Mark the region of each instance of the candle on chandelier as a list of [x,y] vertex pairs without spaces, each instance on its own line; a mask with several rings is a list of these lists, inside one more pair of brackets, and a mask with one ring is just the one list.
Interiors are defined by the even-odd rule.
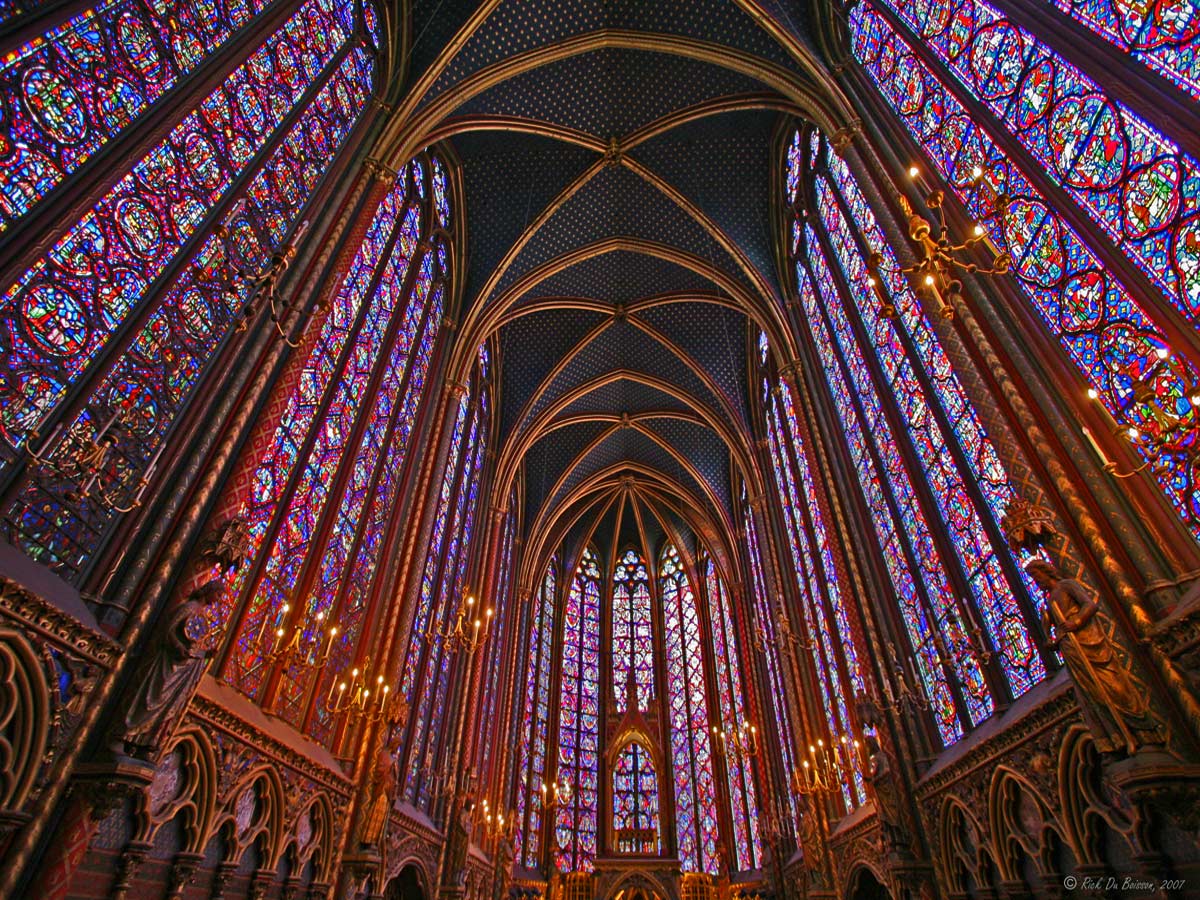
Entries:
[[1103,468],[1108,469],[1112,463],[1087,427],[1082,427],[1081,430],[1086,441],[1098,458],[1101,463]]

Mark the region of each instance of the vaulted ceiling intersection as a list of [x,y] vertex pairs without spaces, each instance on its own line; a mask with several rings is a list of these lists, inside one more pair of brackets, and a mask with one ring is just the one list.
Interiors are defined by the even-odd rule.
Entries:
[[747,349],[761,326],[786,348],[770,201],[781,123],[789,114],[839,126],[840,98],[803,38],[804,23],[783,4],[744,2],[496,2],[473,4],[420,0],[413,4],[406,85],[389,137],[397,154],[409,149],[404,142],[446,140],[460,164],[467,235],[461,359],[485,337],[498,342],[499,453],[501,491],[523,474],[523,525],[532,556],[555,540],[591,535],[607,546],[606,523],[626,533],[640,517],[643,537],[684,541],[687,531],[702,533],[720,556],[733,544],[736,474],[762,488],[753,461]]

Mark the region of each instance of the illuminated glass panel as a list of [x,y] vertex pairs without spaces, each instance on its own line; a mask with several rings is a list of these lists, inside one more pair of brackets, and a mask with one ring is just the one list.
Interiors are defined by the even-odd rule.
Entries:
[[[50,456],[59,459],[119,409],[129,410],[131,422],[112,452],[113,478],[132,492],[153,462],[209,365],[212,356],[235,322],[248,298],[246,285],[230,294],[222,276],[228,256],[240,269],[259,270],[268,262],[272,249],[285,241],[364,106],[370,91],[372,61],[362,50],[351,52],[258,171],[246,192],[246,201],[226,212],[221,222],[229,237],[212,232],[165,291],[134,344],[119,356],[92,394],[88,405],[65,429],[65,436]],[[113,510],[92,501],[69,500],[75,482],[46,476],[31,483],[7,512],[11,538],[27,552],[65,574],[81,565],[94,548]],[[26,385],[21,406],[4,407],[0,422],[33,414],[46,400],[38,394],[43,362],[25,358],[26,367],[9,372],[15,383]]]
[[[425,561],[418,606],[414,619],[401,682],[401,693],[412,709],[417,677],[422,658],[428,651],[424,636],[442,623],[435,618],[434,604],[440,560],[436,554],[427,553]],[[452,434],[450,448],[443,474],[434,521],[429,540],[429,548],[441,548],[446,538],[450,518],[456,508],[455,499],[460,457],[462,453],[464,433],[468,425],[469,402],[465,395],[460,401]],[[431,772],[435,761],[430,753],[426,758],[414,759],[409,763],[412,768],[422,767]],[[414,773],[410,773],[408,784],[412,784],[415,779]]]
[[[1187,423],[1195,415],[1186,390],[1198,377],[1182,359],[1174,373],[1157,356],[1167,345],[1150,307],[1144,306],[1095,255],[965,109],[961,101],[897,33],[876,6],[867,1],[853,8],[850,19],[854,53],[883,95],[974,218],[984,221],[991,240],[1011,253],[1019,284],[1099,399],[1113,414],[1136,422],[1141,433],[1164,443],[1163,469],[1154,476],[1194,535],[1200,535],[1200,502],[1189,459],[1192,438],[1187,427],[1164,436],[1164,426],[1136,396],[1137,381],[1144,382],[1160,404]],[[1176,305],[1191,316],[1197,298],[1191,295],[1199,243],[1192,234],[1197,179],[1181,182],[1182,162],[1168,147],[1157,163],[1139,163],[1125,177],[1126,200],[1101,217],[1112,227],[1113,217],[1123,217],[1124,202],[1138,203],[1146,210],[1130,217],[1131,239],[1125,244],[1136,258],[1143,237],[1172,242],[1165,259],[1151,253],[1143,258],[1161,260],[1152,277],[1170,280]],[[1046,167],[1051,176],[1067,182],[1103,142],[1073,138],[1082,122],[1094,123],[1097,133],[1120,126],[1122,136],[1126,120],[1097,94],[1051,106],[1048,101],[1071,83],[1069,70],[1048,57],[1045,65],[1030,69],[1027,82],[1043,91],[1019,94],[1033,101],[1017,129],[1019,139],[1029,140],[1038,127],[1045,134],[1051,119],[1038,111],[1048,105],[1062,118],[1058,137],[1071,145],[1071,168]],[[980,76],[986,72],[997,94],[992,103],[1010,102],[1011,81],[1027,70],[1024,53],[1041,54],[1044,48],[1026,44],[1020,34],[1002,25],[976,34],[969,15],[963,35],[986,52]],[[1078,186],[1070,188],[1086,209],[1116,189],[1101,168],[1095,191],[1084,174]],[[1121,136],[1121,167],[1154,143],[1150,138],[1135,140],[1127,149]],[[1000,191],[1011,199],[1002,224],[992,217]],[[1154,235],[1142,235],[1146,221],[1166,222]],[[972,174],[977,166],[986,173],[980,184]],[[1078,123],[1069,119],[1072,107],[1078,109]],[[989,36],[1004,38],[993,46]]]
[[658,782],[650,752],[639,743],[634,742],[625,746],[620,752],[613,770],[613,825],[617,852],[628,854],[655,854],[660,853]]
[[[799,432],[790,390],[783,382],[771,405],[768,421],[769,441],[777,483],[783,502],[785,523],[801,596],[803,614],[813,648],[814,666],[829,734],[834,741],[852,735],[848,709],[855,692],[864,688],[853,644],[852,636],[821,514],[815,500],[805,447]],[[843,799],[848,810],[865,800],[860,772],[855,771],[855,781],[842,783]]]
[[[261,679],[264,647],[259,633],[283,623],[283,604],[289,601],[290,582],[298,574],[319,509],[309,510],[307,495],[288,489],[295,479],[322,483],[318,500],[322,501],[332,479],[329,470],[340,458],[338,448],[349,432],[349,421],[361,400],[354,374],[365,370],[362,357],[372,358],[378,349],[379,330],[396,300],[373,293],[375,269],[391,245],[406,263],[420,234],[418,207],[404,207],[405,197],[401,181],[380,205],[327,316],[276,431],[267,455],[259,464],[246,514],[254,551],[258,551],[281,510],[290,510],[277,534],[277,542],[264,547],[269,561],[264,589],[251,591],[249,604],[239,629],[231,670],[227,674],[234,686],[253,696]],[[226,595],[236,599],[258,567],[245,564],[230,580]],[[334,427],[324,428],[326,402],[333,416]]]
[[[834,338],[824,316],[824,309],[841,307],[836,288],[814,235],[810,235],[807,257],[811,263],[820,295],[815,291],[803,265],[796,265],[800,299],[873,521],[886,564],[901,606],[902,616],[916,654],[918,668],[943,741],[950,744],[964,733],[934,642],[940,631],[938,623],[932,622],[917,586],[918,578],[932,595],[952,601],[953,592],[946,578],[944,567],[881,409],[858,356],[853,358],[858,368],[853,392],[848,384]],[[971,711],[975,723],[990,715],[994,709],[977,666],[968,672],[974,702]],[[914,576],[901,536],[912,547],[919,573]]]
[[[789,777],[798,770],[793,748],[798,747],[792,730],[786,704],[787,693],[782,675],[776,640],[776,623],[770,609],[757,530],[751,510],[746,508],[743,519],[751,577],[755,619],[754,628],[761,630],[761,647],[755,647],[764,657],[768,691],[768,698],[785,770]],[[778,811],[782,815],[788,813],[794,828],[798,828],[799,820],[794,793],[789,790],[784,792],[787,807]]]
[[[434,609],[433,626],[443,633],[449,630],[466,593],[466,576],[478,496],[478,487],[488,435],[489,412],[487,402],[488,395],[485,391],[471,405],[470,424],[466,432],[462,470],[458,479],[452,518],[441,532],[437,542],[431,541],[427,551],[425,571],[421,589],[421,608]],[[427,648],[420,681],[411,684],[406,671],[404,689],[414,699],[411,705],[410,765],[403,795],[416,806],[427,807],[432,798],[432,786],[429,778],[419,778],[418,761],[444,752],[446,699],[449,686],[449,671],[453,657],[443,640],[437,639]],[[414,630],[411,644],[428,643],[424,635]],[[410,647],[410,657],[417,656],[416,647]]]
[[709,716],[707,709],[707,688],[702,657],[704,646],[696,601],[676,548],[667,545],[660,560],[659,582],[664,614],[668,712],[671,733],[670,742],[675,782],[675,813],[677,842],[680,864],[684,871],[716,873],[718,826]]
[[970,96],[984,104],[996,119],[1093,220],[1195,325],[1200,307],[1200,165],[1172,141],[1105,93],[1080,71],[983,0],[940,0],[919,6],[892,0],[888,4],[938,57]]
[[[900,271],[899,265],[844,162],[826,151],[824,159],[837,188],[822,174],[814,178],[819,212],[864,330],[903,417],[944,524],[972,590],[972,600],[996,649],[1014,697],[1022,694],[1045,677],[1045,669],[1013,594],[1033,587],[1009,584],[981,516],[991,515],[993,533],[1000,533],[997,525],[1013,495],[1012,486],[929,321]],[[884,259],[884,280],[898,314],[894,319],[882,316],[868,281],[866,262],[850,235],[852,226]],[[940,610],[943,627],[955,650],[968,651],[957,604],[952,601]],[[855,340],[848,321],[830,311],[843,347]],[[970,468],[963,472],[946,449],[950,440],[956,441]],[[928,405],[938,401],[953,432],[942,429]],[[980,510],[967,487],[970,478],[988,506]],[[854,220],[850,224],[844,216],[838,200],[843,198]],[[914,368],[919,365],[931,390],[925,390]],[[854,311],[842,309],[847,317]]]
[[[340,610],[334,618],[341,630],[324,670],[319,697],[332,690],[334,678],[342,677],[351,666],[352,655],[361,635],[374,581],[391,520],[400,501],[400,476],[417,412],[424,398],[424,386],[443,311],[443,287],[438,285],[427,308],[426,319],[409,370],[403,405],[395,407],[387,450],[377,471],[373,490],[369,489],[368,514],[357,529],[358,551],[351,550],[352,567],[339,584],[343,595]],[[332,722],[325,705],[318,704],[311,734],[319,740],[327,736]],[[427,293],[425,266],[415,289],[418,295]]]
[[1200,98],[1200,14],[1192,0],[1167,0],[1151,3],[1140,0],[1047,0],[1137,59],[1166,77],[1194,96]]
[[535,619],[530,637],[522,730],[518,756],[517,819],[520,825],[514,857],[529,869],[541,866],[541,832],[550,706],[553,635],[555,628],[556,566],[553,561],[547,568],[540,590],[534,613]]
[[479,716],[479,743],[477,763],[480,772],[490,774],[498,747],[505,739],[496,729],[501,720],[497,705],[502,693],[501,679],[505,660],[517,648],[509,634],[508,623],[515,618],[515,598],[510,595],[510,575],[513,566],[514,516],[506,515],[503,527],[497,581],[493,588],[492,602],[495,613],[491,633],[485,645],[486,660],[482,710]]
[[570,588],[564,610],[562,668],[559,699],[558,760],[558,783],[569,788],[569,798],[560,803],[555,822],[555,864],[560,871],[590,871],[596,855],[599,745],[600,641],[600,570],[596,554],[589,548],[584,553]]
[[113,0],[87,10],[6,55],[0,67],[0,95],[6,98],[0,121],[0,233],[6,229],[105,144],[120,133],[268,5],[267,0],[203,0],[155,4]]
[[625,712],[626,706],[627,680],[632,669],[638,707],[643,711],[648,710],[655,696],[654,683],[654,655],[649,577],[645,562],[636,551],[629,549],[622,554],[615,569],[612,608],[613,647],[612,680],[613,696],[618,712]]
[[0,396],[1,422],[8,442],[19,446],[46,411],[60,401],[70,383],[92,362],[125,319],[144,303],[153,283],[177,258],[214,207],[226,199],[231,185],[299,109],[321,74],[346,48],[346,36],[330,0],[309,0],[135,166],[80,220],[71,224],[49,251],[4,292],[0,305],[0,347],[10,371],[25,374],[5,381]]
[[[404,420],[419,398],[407,380],[411,361],[421,361],[425,355],[412,353],[416,331],[427,323],[431,314],[440,317],[441,289],[436,292],[435,303],[430,303],[432,256],[425,257],[423,277],[419,277],[402,313],[396,314],[412,247],[395,247],[381,274],[376,303],[385,317],[379,328],[397,328],[389,358],[364,352],[351,359],[342,378],[348,390],[334,397],[299,483],[288,517],[272,550],[259,592],[279,591],[291,573],[272,569],[277,560],[299,553],[320,560],[317,579],[302,608],[305,622],[337,622],[347,649],[358,636],[357,628],[351,629],[335,605],[352,548],[358,539],[369,494],[379,498],[379,466],[394,418],[405,438]],[[321,548],[310,541],[294,546],[284,546],[295,531],[293,521],[317,522],[322,507],[335,499],[318,480],[328,478],[332,485],[335,471],[351,467],[331,531]],[[273,713],[297,726],[302,725],[304,690],[308,685],[308,673],[301,665],[285,669]],[[329,425],[348,430],[365,415],[364,431],[356,451],[347,441],[328,438]],[[374,368],[383,364],[382,389],[376,389],[370,409],[347,409],[371,394],[368,389]],[[324,679],[326,687],[345,667],[327,668]],[[382,539],[382,520],[387,510],[377,510],[380,531],[369,536]],[[403,445],[393,453],[393,466],[403,461]],[[373,568],[357,572],[368,586]],[[369,315],[362,332],[374,325]],[[294,584],[282,589],[294,596]],[[277,579],[271,589],[265,587],[272,578]],[[360,333],[359,350],[364,349]]]
[[[735,730],[749,722],[744,699],[742,673],[742,647],[735,630],[732,615],[733,598],[729,594],[712,558],[705,558],[703,566],[709,607],[709,619],[712,625],[712,649],[717,678],[717,693],[724,731]],[[762,852],[758,818],[758,803],[751,763],[736,752],[725,755],[733,828],[732,867],[739,871],[749,871],[761,867]]]

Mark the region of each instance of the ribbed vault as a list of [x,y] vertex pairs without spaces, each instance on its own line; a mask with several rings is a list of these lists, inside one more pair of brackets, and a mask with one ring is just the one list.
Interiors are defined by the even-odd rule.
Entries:
[[799,115],[832,131],[849,124],[848,107],[802,36],[808,24],[778,4],[706,1],[684,4],[621,2],[463,3],[415,2],[403,84],[381,142],[384,161],[403,160],[414,149],[440,141],[457,161],[467,235],[462,274],[463,300],[451,377],[467,369],[476,346],[488,339],[497,347],[497,497],[518,496],[524,553],[521,576],[530,585],[548,553],[565,541],[577,551],[590,538],[605,547],[631,539],[635,522],[648,553],[668,537],[692,558],[698,534],[726,568],[734,558],[734,501],[743,479],[754,496],[764,490],[750,435],[754,395],[747,389],[748,349],[761,328],[785,361],[796,357],[783,317],[784,293],[771,201],[781,122]]

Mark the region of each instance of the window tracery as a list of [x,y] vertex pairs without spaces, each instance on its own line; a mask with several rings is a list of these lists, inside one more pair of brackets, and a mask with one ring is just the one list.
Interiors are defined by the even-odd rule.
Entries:
[[[4,526],[11,541],[69,578],[82,569],[105,535],[118,505],[77,494],[79,485],[56,469],[106,426],[117,438],[104,472],[122,503],[132,497],[142,476],[152,480],[164,445],[248,301],[248,282],[229,281],[232,270],[258,271],[275,250],[298,233],[305,208],[364,108],[372,87],[373,58],[355,34],[346,0],[307,0],[231,70],[223,81],[123,175],[4,291],[0,306],[0,347],[9,371],[0,389],[0,474],[9,477],[27,450],[36,448],[52,465],[14,486],[5,501]],[[70,181],[77,166],[104,141],[126,140],[130,118],[188,72],[204,52],[195,40],[216,46],[260,7],[241,7],[225,21],[199,24],[190,6],[176,15],[174,50],[146,31],[150,9],[111,2],[34,41],[5,62],[0,78],[19,78],[34,94],[11,93],[12,117],[0,119],[0,190],[13,217],[27,212]],[[115,108],[99,110],[97,65],[142,67],[139,81],[114,70],[106,76],[127,90]],[[47,125],[80,129],[79,142],[48,153],[55,130],[32,133],[34,113]],[[115,42],[144,54],[114,51],[105,63],[95,55]]]
[[[1197,162],[1179,148],[1157,123],[1147,122],[1105,92],[1046,42],[1009,21],[998,6],[977,0],[945,0],[918,12],[902,4],[869,0],[850,10],[849,21],[853,53],[907,130],[974,219],[985,222],[991,240],[1011,254],[1019,287],[1079,372],[1082,382],[1115,419],[1134,423],[1133,451],[1150,460],[1152,448],[1162,448],[1161,468],[1154,473],[1159,486],[1193,536],[1200,537],[1200,495],[1194,483],[1194,429],[1173,427],[1172,419],[1189,426],[1198,413],[1189,399],[1198,376],[1191,358],[1172,349],[1168,337],[1178,321],[1195,328],[1200,267],[1197,214]],[[1115,22],[1138,23],[1134,32],[1125,32],[1124,47],[1184,86],[1194,70],[1195,28],[1170,28],[1160,7],[1140,9],[1121,3],[1080,6],[1064,0],[1055,4],[1111,38]],[[998,197],[1007,199],[1007,210],[996,217]],[[1154,48],[1138,44],[1147,37],[1157,42]],[[1175,365],[1160,364],[1171,355]]]
[[638,708],[645,711],[655,698],[653,622],[652,618],[649,576],[646,563],[634,549],[628,549],[621,556],[615,569],[612,605],[613,660],[612,667],[612,690],[616,708],[620,713],[626,710],[626,690],[627,680],[632,670]]
[[557,868],[564,872],[591,870],[596,855],[599,759],[601,575],[598,555],[589,547],[584,552],[567,594],[563,615],[563,641],[559,703],[557,782],[567,787],[568,796],[559,804],[556,815],[554,857]]
[[[1003,540],[997,523],[1013,493],[1008,477],[929,320],[902,275],[883,234],[848,168],[815,132],[806,143],[797,132],[789,149],[788,166],[796,170],[792,246],[801,306],[870,509],[915,657],[916,673],[931,704],[942,742],[951,742],[1046,676],[1045,666],[1033,636],[1039,628],[1034,595]],[[886,317],[874,295],[866,260],[871,251],[883,254],[884,286],[898,314]],[[773,437],[781,489],[789,496],[797,495],[791,465],[800,465],[800,456],[785,456],[778,424]],[[787,420],[792,398],[784,385],[771,412],[776,422]],[[792,542],[800,558],[806,557],[804,531],[796,530]],[[998,679],[987,666],[993,650],[1004,678]],[[826,709],[846,707],[825,689]]]
[[461,398],[432,532],[426,554],[418,602],[418,621],[414,623],[400,686],[410,708],[406,749],[408,765],[401,795],[416,807],[425,808],[432,803],[439,788],[433,772],[448,752],[445,741],[452,724],[445,719],[451,664],[454,658],[443,639],[429,632],[446,633],[466,595],[479,487],[491,431],[490,393],[483,376],[486,348],[480,347],[469,392]]
[[535,869],[540,867],[542,819],[547,788],[547,746],[549,737],[552,655],[556,622],[558,575],[556,559],[552,559],[544,573],[533,612],[534,618],[527,651],[527,678],[525,687],[523,719],[517,760],[516,811],[518,826],[515,858],[528,868]]
[[704,673],[702,656],[704,644],[696,599],[676,547],[668,544],[661,553],[658,574],[664,621],[670,747],[675,780],[675,819],[678,854],[683,871],[715,873],[717,866],[718,822],[708,706],[708,686]]
[[612,774],[614,848],[618,853],[654,855],[660,851],[658,781],[652,756],[647,748],[635,741],[629,743],[619,752]]
[[[701,567],[705,578],[712,635],[712,656],[716,669],[716,694],[722,720],[721,726],[726,732],[735,731],[751,721],[744,688],[742,668],[749,658],[744,655],[745,647],[738,637],[733,618],[733,598],[711,557],[705,555]],[[758,816],[758,795],[751,761],[738,753],[727,753],[725,759],[727,787],[733,830],[731,845],[733,853],[731,864],[738,871],[748,871],[760,868],[762,856],[761,838]]]

